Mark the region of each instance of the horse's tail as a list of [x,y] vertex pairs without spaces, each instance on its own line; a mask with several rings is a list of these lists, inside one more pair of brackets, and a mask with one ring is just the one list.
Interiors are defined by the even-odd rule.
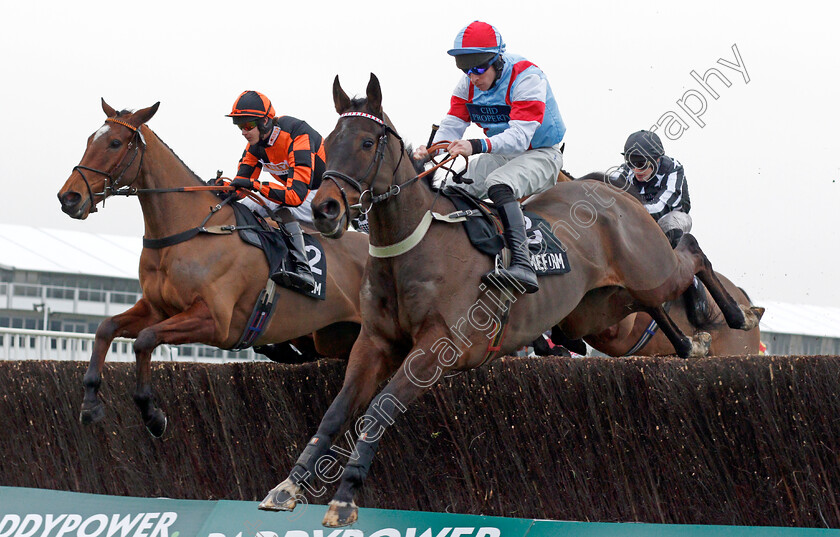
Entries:
[[[702,325],[695,327],[702,330],[715,330],[727,327],[726,322],[719,308],[712,307],[711,310],[710,315],[700,323]],[[745,297],[750,307],[754,305],[750,296],[741,286],[735,286]]]

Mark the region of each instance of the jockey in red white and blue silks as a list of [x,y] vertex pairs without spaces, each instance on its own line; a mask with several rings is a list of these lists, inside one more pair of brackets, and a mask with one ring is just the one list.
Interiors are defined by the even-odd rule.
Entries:
[[[466,74],[462,76],[453,92],[449,112],[442,120],[434,141],[460,139],[471,122],[483,129],[487,137],[472,143],[472,154],[483,153],[479,158],[470,158],[467,176],[475,182],[464,187],[479,197],[486,198],[490,187],[495,184],[506,184],[512,188],[517,199],[549,189],[555,184],[563,162],[563,157],[560,148],[566,129],[549,83],[543,71],[523,57],[503,52],[505,46],[499,37],[500,45],[494,48],[502,50],[495,64],[504,66],[497,70],[496,82],[486,91],[477,88]],[[466,49],[456,38],[456,47],[448,52]]]
[[[456,66],[464,73],[453,93],[449,112],[442,121],[433,141],[449,141],[446,152],[458,156],[479,155],[470,159],[465,176],[474,182],[464,185],[465,190],[480,198],[490,198],[497,206],[504,229],[504,238],[511,251],[511,265],[505,269],[495,269],[482,277],[486,284],[501,276],[526,293],[535,293],[539,288],[528,250],[523,213],[517,200],[549,189],[555,185],[563,163],[561,145],[565,132],[565,127],[546,76],[538,67],[520,56],[505,53],[505,45],[498,30],[490,24],[475,21],[461,30],[448,54],[455,57]],[[483,128],[486,138],[465,140],[461,139],[471,122]],[[428,156],[426,146],[420,146],[414,153],[415,160]]]

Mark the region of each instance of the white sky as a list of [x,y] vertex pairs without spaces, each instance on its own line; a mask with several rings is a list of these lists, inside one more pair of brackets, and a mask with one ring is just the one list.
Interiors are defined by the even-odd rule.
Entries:
[[[209,179],[218,168],[231,175],[246,143],[224,116],[241,90],[254,89],[269,95],[279,113],[303,118],[326,137],[337,121],[330,90],[336,73],[349,95],[363,95],[370,71],[380,77],[384,107],[405,139],[415,145],[426,142],[430,126],[443,116],[459,74],[446,51],[462,26],[477,18],[498,26],[510,51],[527,57],[547,73],[567,126],[565,168],[575,176],[616,166],[627,134],[654,124],[665,112],[674,111],[690,126],[677,141],[663,137],[667,154],[683,162],[690,187],[694,233],[715,267],[757,298],[840,307],[840,288],[835,278],[838,261],[840,98],[836,97],[840,70],[837,4],[824,2],[705,2],[700,5],[664,1],[614,2],[331,2],[123,2],[3,2],[0,13],[0,102],[4,103],[0,133],[1,222],[139,236],[143,232],[142,215],[135,199],[113,199],[86,221],[74,221],[61,212],[55,195],[82,156],[87,137],[103,124],[100,96],[117,109],[146,107],[160,100],[161,107],[149,125],[198,175]],[[701,129],[676,103],[688,90],[703,90],[690,74],[693,69],[701,75],[714,66],[732,82],[730,88],[712,79],[718,100],[704,93],[707,104]],[[736,45],[750,80],[716,60],[736,61],[731,46]]]

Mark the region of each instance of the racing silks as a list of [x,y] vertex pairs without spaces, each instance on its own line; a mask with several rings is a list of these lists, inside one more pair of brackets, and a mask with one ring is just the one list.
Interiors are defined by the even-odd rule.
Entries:
[[[269,200],[283,206],[299,206],[311,190],[317,189],[320,184],[322,175],[325,170],[325,152],[321,135],[305,122],[290,116],[273,117],[270,124],[271,132],[268,138],[247,146],[239,163],[236,178],[250,179],[256,191]],[[270,176],[269,180],[258,181],[262,170],[269,172]]]

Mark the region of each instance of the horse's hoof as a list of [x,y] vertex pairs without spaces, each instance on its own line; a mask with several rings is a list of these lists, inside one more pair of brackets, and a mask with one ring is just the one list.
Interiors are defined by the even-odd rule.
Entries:
[[104,406],[101,402],[97,404],[89,407],[85,404],[82,405],[82,409],[80,413],[80,422],[84,425],[89,425],[98,422],[104,418]]
[[688,358],[699,358],[707,356],[710,349],[712,338],[710,334],[706,332],[697,332],[691,339],[692,345]]
[[292,482],[288,477],[286,480],[271,490],[263,501],[259,504],[258,508],[262,510],[275,511],[293,511],[296,506],[298,497],[301,487]]
[[162,437],[166,429],[168,421],[164,413],[159,409],[155,409],[151,418],[146,423],[146,427],[148,431],[153,437],[158,438]]
[[329,504],[329,508],[323,520],[322,525],[326,527],[342,527],[352,524],[358,520],[358,508],[354,502],[347,502],[332,500]]
[[743,313],[745,319],[741,330],[749,331],[759,326],[759,323],[764,313],[765,309],[761,307],[748,307],[740,304],[739,307]]

